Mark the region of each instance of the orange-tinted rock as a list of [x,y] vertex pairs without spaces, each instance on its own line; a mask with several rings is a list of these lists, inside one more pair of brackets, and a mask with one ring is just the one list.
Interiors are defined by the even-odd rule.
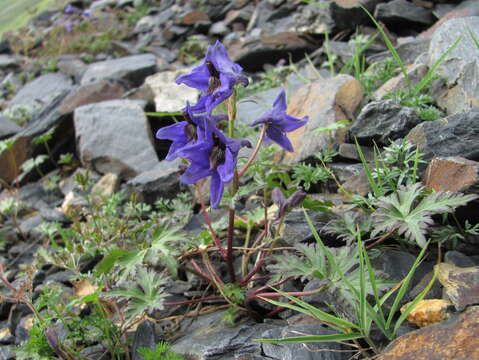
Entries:
[[479,180],[479,162],[474,161],[459,157],[446,157],[444,158],[434,158],[429,164],[422,180],[426,187],[438,191],[451,191],[462,192],[478,186]]
[[29,149],[30,137],[18,137],[10,150],[6,150],[0,153],[0,179],[8,183],[12,182],[21,172],[20,168],[24,161],[26,161],[29,155]]
[[389,345],[384,351],[376,360],[468,360],[479,359],[479,338],[477,335],[479,332],[479,307],[471,307],[460,315],[452,316],[449,320],[408,333],[400,337]]
[[329,144],[330,140],[335,138],[337,132],[333,131],[331,135],[326,132],[318,133],[316,129],[329,126],[339,121],[348,120],[361,101],[363,96],[363,89],[360,83],[355,79],[348,75],[340,75],[333,78],[317,80],[299,89],[290,99],[288,109],[288,114],[300,118],[308,116],[309,120],[306,125],[292,132],[288,136],[292,143],[295,153],[286,153],[283,160],[288,164],[295,164],[311,156]]
[[206,22],[210,21],[208,15],[204,12],[200,10],[195,10],[188,13],[182,17],[182,24],[187,25],[193,25],[199,22]]
[[444,287],[445,292],[458,311],[461,311],[470,305],[479,304],[479,267],[466,267],[468,268],[457,267],[453,265],[444,263],[441,263],[435,266],[437,273],[437,278]]
[[[420,327],[428,326],[445,320],[448,318],[448,314],[447,310],[453,305],[449,300],[439,299],[426,299],[428,300],[423,300],[418,303],[409,314],[407,318],[408,321],[415,324]],[[401,309],[401,314],[405,311],[410,304],[411,303],[406,303]]]

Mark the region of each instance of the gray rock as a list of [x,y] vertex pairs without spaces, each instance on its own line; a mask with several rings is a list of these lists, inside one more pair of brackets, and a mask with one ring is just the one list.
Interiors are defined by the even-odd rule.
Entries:
[[153,93],[156,111],[161,112],[169,112],[173,113],[182,111],[188,101],[192,104],[196,103],[199,93],[196,89],[187,86],[183,84],[176,84],[175,81],[177,77],[188,72],[187,69],[179,71],[166,71],[155,74],[146,78],[144,87]]
[[367,24],[371,21],[368,16],[361,7],[366,8],[369,12],[373,12],[376,5],[383,1],[379,0],[355,0],[349,1],[331,1],[331,15],[336,27],[342,30],[355,28],[357,26],[363,24]]
[[479,84],[478,80],[479,68],[479,48],[475,43],[469,31],[473,32],[476,38],[479,38],[479,16],[470,17],[452,19],[442,24],[435,32],[431,40],[429,52],[429,64],[432,65],[445,54],[458,38],[463,37],[460,42],[445,58],[442,66],[439,68],[438,73],[445,77],[448,85],[448,90],[437,98],[438,105],[443,108],[450,114],[466,110],[472,106],[479,106]]
[[118,80],[124,80],[129,82],[133,86],[137,86],[141,85],[146,77],[152,74],[156,71],[156,57],[151,54],[144,54],[140,55],[135,55],[122,58],[94,63],[89,65],[85,73],[82,78],[81,83],[83,85],[102,79],[111,78]]
[[20,66],[17,59],[12,55],[0,55],[0,69],[4,70],[7,69],[17,68]]
[[479,142],[477,141],[479,134],[479,109],[475,108],[467,112],[455,114],[442,119],[431,122],[424,122],[418,125],[410,131],[406,138],[410,141],[418,146],[423,160],[429,161],[434,157],[460,156],[467,159],[472,160],[479,161]]
[[289,31],[290,32],[270,33],[265,33],[258,37],[241,39],[232,43],[229,47],[229,51],[232,61],[239,63],[246,71],[261,71],[264,64],[276,64],[279,60],[283,59],[287,61],[291,58],[295,61],[304,57],[304,53],[313,51],[316,47],[312,42],[295,32]]
[[[269,358],[280,360],[342,360],[346,358],[343,353],[336,350],[346,350],[341,344],[336,342],[323,342],[319,343],[309,343],[307,347],[313,351],[309,351],[302,343],[262,343],[263,353]],[[279,327],[269,330],[261,334],[258,338],[280,338],[295,337],[299,334],[318,335],[324,335],[335,334],[336,332],[325,327],[320,324],[310,324],[308,325],[302,325]],[[331,352],[326,350],[331,348]]]
[[[35,215],[25,219],[20,222],[19,226],[23,234],[31,236],[35,233],[35,229],[43,223],[43,218],[39,215]],[[39,235],[39,232],[36,232],[37,235]]]
[[[312,233],[305,218],[303,211],[299,209],[294,209],[286,215],[282,229],[281,234],[282,239],[289,245],[293,245],[306,240],[307,239],[312,239]],[[319,229],[331,220],[331,216],[325,213],[317,212],[308,212],[313,224],[317,230]]]
[[0,116],[0,139],[6,138],[7,137],[13,135],[21,130],[22,128],[14,122],[9,120],[9,119]]
[[222,21],[218,22],[217,22],[212,25],[209,30],[209,35],[212,36],[224,36],[228,34],[231,31],[229,27]]
[[385,3],[381,3],[376,6],[375,15],[376,19],[380,20],[389,25],[413,25],[430,25],[433,23],[434,19],[431,11],[413,3],[405,0],[395,0]]
[[130,178],[155,167],[159,162],[153,146],[150,128],[142,107],[143,102],[130,100],[113,100],[105,102],[83,106],[76,109],[74,113],[74,123],[77,140],[77,147],[82,164],[102,174],[110,172],[118,175],[123,178]]
[[248,125],[259,118],[263,113],[271,109],[274,101],[280,92],[282,88],[273,88],[268,90],[256,93],[256,94],[248,96],[247,98],[243,99],[238,103],[237,108],[237,119],[243,122]]
[[168,161],[164,160],[158,163],[155,168],[142,173],[128,181],[127,188],[130,192],[137,194],[139,197],[139,201],[145,202],[149,204],[153,204],[160,198],[174,198],[176,194],[180,191],[179,175],[179,167],[183,161],[179,158],[173,161]]
[[59,71],[68,76],[73,76],[78,83],[86,70],[87,66],[79,57],[72,55],[64,55],[59,58],[58,63],[58,67]]
[[11,109],[18,106],[35,108],[38,113],[42,111],[55,101],[59,96],[69,92],[73,88],[73,84],[70,78],[60,73],[49,73],[44,75],[43,75],[25,85],[7,105],[7,109]]
[[16,353],[13,352],[14,348],[15,347],[11,346],[7,345],[9,346],[1,346],[0,349],[0,360],[12,360],[16,359]]
[[258,324],[251,320],[245,320],[239,324],[234,325],[230,325],[221,320],[225,313],[224,311],[218,311],[210,314],[199,316],[196,321],[190,324],[189,321],[186,329],[182,329],[185,333],[181,338],[172,345],[171,350],[181,354],[188,355],[196,360],[218,359],[219,360],[231,360],[241,358],[240,356],[260,356],[262,351],[260,343],[252,341],[260,336],[258,335],[274,327],[273,325],[263,324]]
[[[402,43],[397,45],[396,50],[403,63],[407,65],[415,63],[420,56],[427,53],[429,49],[430,43],[430,38],[414,38],[413,40]],[[392,56],[390,50],[384,51],[367,57],[367,62],[370,63],[381,61]]]
[[141,322],[136,331],[135,334],[132,346],[132,360],[144,360],[144,357],[137,352],[138,349],[143,348],[154,349],[156,343],[155,324],[149,320],[145,320]]
[[458,267],[472,267],[476,266],[475,262],[470,258],[464,254],[458,251],[453,250],[451,251],[447,251],[444,256],[444,262],[448,264],[454,265]]
[[301,11],[294,15],[295,27],[298,32],[303,32],[313,34],[323,34],[330,33],[334,29],[335,25],[334,21],[332,17],[329,3],[325,2],[320,5],[315,3],[306,5]]
[[371,102],[363,108],[357,119],[352,125],[349,130],[350,138],[357,138],[359,143],[372,146],[374,142],[381,145],[389,145],[390,141],[402,138],[414,127],[422,121],[413,109],[395,104],[392,100],[381,101]]
[[[352,160],[361,161],[361,159],[357,150],[356,144],[344,143],[339,145],[338,151],[338,155],[346,159]],[[360,146],[360,149],[366,160],[369,162],[374,160],[374,149],[370,147]]]

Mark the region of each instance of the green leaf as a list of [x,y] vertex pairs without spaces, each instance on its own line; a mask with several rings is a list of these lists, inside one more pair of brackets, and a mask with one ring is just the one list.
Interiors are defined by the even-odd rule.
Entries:
[[425,247],[426,243],[425,235],[428,228],[433,224],[432,215],[436,214],[453,212],[456,207],[464,205],[468,202],[479,197],[473,194],[463,195],[459,193],[443,192],[435,192],[424,197],[425,192],[424,187],[419,183],[407,187],[402,186],[395,192],[377,200],[377,209],[373,216],[374,229],[371,235],[373,237],[382,232],[387,232],[397,228],[398,235],[404,235],[406,239],[412,242],[416,242],[420,247]]
[[96,265],[95,270],[95,277],[98,277],[111,271],[114,266],[117,262],[119,260],[127,256],[129,253],[128,251],[120,249],[113,249]]

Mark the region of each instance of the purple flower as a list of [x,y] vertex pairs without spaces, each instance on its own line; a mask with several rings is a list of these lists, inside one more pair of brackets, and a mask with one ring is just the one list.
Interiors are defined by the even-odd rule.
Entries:
[[276,99],[273,105],[273,109],[266,112],[257,120],[252,123],[251,126],[255,126],[259,124],[263,124],[267,126],[266,133],[266,137],[267,139],[275,142],[289,152],[294,152],[293,146],[285,133],[293,131],[305,125],[308,119],[307,116],[301,119],[290,116],[286,114],[286,96],[284,90],[282,90]]
[[67,14],[69,14],[74,13],[78,11],[75,7],[70,4],[68,5],[64,8],[64,12]]
[[217,208],[221,200],[224,189],[224,185],[232,180],[236,166],[238,153],[241,148],[245,146],[249,147],[252,145],[246,140],[230,139],[226,137],[217,129],[213,127],[211,136],[200,142],[182,149],[181,155],[189,160],[191,164],[183,174],[180,179],[184,184],[193,184],[206,177],[211,176],[210,195],[211,193],[211,204],[213,208]]
[[218,41],[213,46],[209,46],[205,57],[202,64],[191,71],[191,73],[177,77],[176,84],[184,84],[190,87],[195,88],[201,91],[203,96],[199,103],[203,101],[207,112],[211,112],[213,108],[224,101],[232,95],[236,84],[248,85],[247,77],[241,74],[242,68],[240,65],[230,61],[225,47]]
[[272,201],[279,207],[277,218],[278,219],[282,218],[288,212],[293,208],[301,203],[305,198],[307,194],[303,190],[299,190],[294,193],[288,198],[286,199],[280,189],[275,187],[272,192]]
[[184,111],[184,116],[185,120],[166,127],[161,128],[157,131],[156,136],[159,139],[165,139],[170,140],[173,142],[165,159],[170,161],[180,156],[183,148],[190,146],[198,142],[202,142],[211,137],[212,129],[218,121],[225,120],[227,116],[223,115],[215,115],[211,116],[207,115],[193,115],[191,106],[188,103]]

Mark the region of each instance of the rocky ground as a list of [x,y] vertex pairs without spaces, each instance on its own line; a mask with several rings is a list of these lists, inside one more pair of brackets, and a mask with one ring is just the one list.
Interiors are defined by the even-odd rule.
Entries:
[[[231,59],[242,66],[252,85],[239,93],[238,118],[248,136],[256,136],[246,127],[270,107],[282,87],[288,94],[288,114],[297,117],[309,116],[307,125],[290,134],[295,153],[275,152],[271,165],[286,164],[280,171],[298,175],[295,185],[304,187],[310,196],[337,210],[349,207],[353,195],[368,196],[373,190],[360,156],[377,168],[377,154],[405,139],[420,150],[422,160],[416,172],[427,189],[477,194],[479,187],[479,2],[475,0],[391,0],[315,1],[254,0],[151,0],[80,0],[67,2],[63,8],[38,14],[25,30],[4,36],[0,44],[0,259],[2,279],[0,314],[0,359],[102,359],[115,358],[103,338],[74,338],[79,354],[61,345],[67,331],[56,327],[47,342],[56,356],[47,357],[38,349],[16,355],[16,347],[32,337],[32,311],[26,298],[36,302],[46,290],[56,288],[61,296],[82,297],[113,285],[95,283],[89,276],[97,270],[112,243],[136,247],[132,237],[151,236],[141,225],[167,221],[200,238],[203,230],[200,202],[209,200],[190,187],[179,183],[182,160],[164,161],[170,142],[153,137],[159,128],[175,123],[186,101],[197,102],[198,92],[173,81],[201,60],[208,45],[219,39],[227,48]],[[175,352],[197,359],[335,359],[366,358],[372,354],[339,342],[302,344],[257,343],[253,339],[336,333],[319,321],[289,310],[263,321],[235,314],[235,325],[223,321],[228,305],[216,299],[199,308],[178,305],[148,313],[149,317],[122,334],[134,360],[145,358],[135,351],[141,347],[153,348],[159,340],[168,340]],[[436,263],[437,280],[424,298],[439,301],[427,304],[402,325],[394,342],[376,335],[382,348],[378,359],[479,359],[478,323],[479,236],[477,231],[448,234],[444,230],[440,245],[432,244],[414,277],[402,304],[412,299],[429,283]],[[419,253],[417,245],[405,245],[392,238],[377,247],[381,253],[374,264],[397,283],[404,278]],[[169,302],[180,302],[214,293],[196,277],[180,269],[179,275],[166,286]],[[288,213],[281,236],[285,249],[313,239],[301,210]],[[321,165],[315,155],[327,148],[331,152],[326,179],[299,177],[298,165]],[[477,199],[458,209],[448,227],[467,223],[472,229],[479,219]],[[341,308],[343,303],[331,290],[304,298],[315,306]],[[299,278],[282,291],[307,291],[315,288],[315,278]],[[239,207],[244,215],[260,203],[254,190],[242,197]],[[136,215],[123,215],[110,209],[133,198],[144,207],[133,206]],[[335,219],[332,214],[312,211],[313,221],[318,231]],[[328,246],[345,245],[340,237],[324,234]],[[382,26],[383,35],[360,6],[366,8]],[[226,211],[211,211],[211,215],[219,224]],[[80,309],[74,316],[83,319],[88,315]],[[389,50],[384,33],[397,51]],[[178,253],[175,258],[179,265],[185,256]],[[62,307],[50,318],[61,318]],[[435,224],[441,224],[441,215],[434,217]]]

